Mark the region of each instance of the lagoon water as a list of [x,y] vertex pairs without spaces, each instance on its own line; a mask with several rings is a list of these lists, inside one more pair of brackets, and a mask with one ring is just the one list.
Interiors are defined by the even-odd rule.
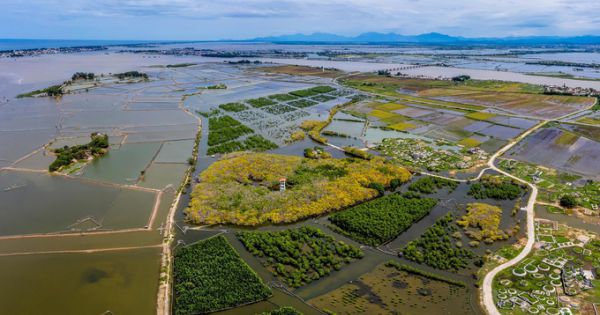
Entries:
[[39,49],[48,48],[80,47],[89,46],[119,45],[126,45],[143,43],[146,41],[124,40],[67,40],[45,39],[0,39],[0,51],[19,50]]
[[[193,114],[195,110],[206,111],[223,103],[290,91],[320,84],[333,84],[327,79],[258,74],[248,67],[227,65],[222,62],[236,59],[167,56],[120,53],[113,47],[104,52],[49,55],[0,60],[0,167],[12,167],[0,170],[0,297],[0,310],[13,314],[99,314],[108,311],[118,314],[154,314],[158,280],[162,226],[188,165],[200,118]],[[297,116],[274,115],[262,109],[250,109],[247,114],[231,113],[238,119],[282,146],[272,152],[302,156],[303,148],[318,145],[309,140],[285,146],[289,130],[304,119],[324,119],[329,109],[349,100],[347,95],[299,111]],[[112,73],[132,70],[144,71],[151,75],[151,82],[124,84],[108,84],[88,91],[80,90],[59,99],[37,98],[14,99],[17,94],[63,82],[77,71]],[[54,157],[45,149],[87,143],[90,132],[106,132],[110,136],[111,150],[107,155],[69,174],[49,175],[45,171]],[[294,292],[306,299],[315,298],[371,270],[375,264],[398,258],[373,250],[366,259]],[[475,78],[497,78],[527,82],[569,84],[600,87],[600,82],[558,79],[499,71],[445,67],[426,67],[406,71],[434,77],[468,73]],[[364,123],[335,120],[327,129],[348,134],[351,138],[330,137],[332,143],[342,146],[377,142],[386,137],[418,137],[422,136],[370,127],[361,134]],[[350,61],[262,58],[266,62],[333,67],[349,71],[372,71],[400,66],[409,58],[405,56],[395,61],[391,59]],[[436,208],[435,214],[391,243],[388,249],[397,250],[406,242],[418,236],[435,217],[471,200],[457,198],[467,188],[463,184],[455,194],[439,195],[455,203]],[[310,52],[332,47],[315,45],[278,45],[254,43],[194,43],[194,47],[229,50],[236,49],[268,50],[278,48]],[[307,315],[316,311],[296,298],[276,289],[274,296],[267,301],[248,306],[243,311],[254,312],[270,310],[277,305],[292,305]],[[242,256],[265,280],[275,280],[258,260],[243,249],[231,232],[226,235]],[[360,245],[330,230],[326,216],[287,226],[263,227],[259,229],[271,230],[304,225],[316,226],[344,241]],[[432,49],[346,46],[351,51],[418,53],[439,53]],[[202,117],[203,126],[199,161],[196,166],[195,176],[217,159],[206,156],[207,120]],[[222,226],[180,235],[180,239],[188,243],[218,233]],[[179,205],[177,217],[179,226],[185,225],[182,212],[190,198],[188,189]],[[156,66],[178,63],[199,63],[194,67],[169,69]],[[198,89],[217,83],[227,83],[228,90],[210,90]],[[481,54],[501,53],[505,51],[482,49]],[[344,153],[328,148],[335,157],[343,157]],[[517,121],[518,126],[529,126],[531,121]],[[454,277],[468,281],[469,273]],[[336,118],[349,119],[353,117],[339,113]],[[186,43],[164,47],[187,47]],[[21,44],[33,47],[41,43]],[[237,309],[223,314],[237,314]],[[513,205],[501,204],[506,210]],[[593,54],[584,59],[594,60]]]

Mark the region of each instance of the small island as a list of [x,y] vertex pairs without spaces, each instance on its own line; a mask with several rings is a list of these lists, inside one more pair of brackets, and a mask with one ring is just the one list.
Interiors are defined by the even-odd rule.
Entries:
[[127,71],[129,72],[117,73],[113,74],[113,76],[118,78],[120,80],[131,79],[140,78],[144,80],[148,80],[149,78],[148,74],[142,72],[134,71]]
[[64,146],[64,147],[52,150],[52,151],[57,157],[55,161],[49,165],[49,172],[55,172],[65,168],[77,162],[93,160],[94,158],[102,156],[108,152],[109,143],[108,136],[109,135],[97,133],[91,133],[91,141],[87,144],[71,146]]
[[251,226],[268,223],[284,223],[343,209],[379,196],[383,189],[396,187],[410,179],[411,175],[405,168],[388,163],[384,159],[374,158],[370,161],[351,158],[341,159],[327,158],[315,159],[263,153],[235,153],[224,156],[200,174],[198,183],[191,194],[191,202],[186,210],[187,218],[190,222],[197,224],[231,224]]
[[[137,71],[128,71],[128,72],[109,74],[106,78],[104,74],[97,74],[90,72],[75,72],[70,79],[58,84],[29,92],[19,94],[15,98],[36,97],[55,97],[57,98],[65,94],[68,94],[78,89],[87,91],[89,89],[100,85],[103,83],[110,83],[115,81],[115,78],[123,82],[115,82],[118,83],[132,83],[132,80],[137,79],[144,81],[150,80],[148,74]],[[220,85],[212,88],[227,88]],[[112,75],[113,79],[109,79]]]

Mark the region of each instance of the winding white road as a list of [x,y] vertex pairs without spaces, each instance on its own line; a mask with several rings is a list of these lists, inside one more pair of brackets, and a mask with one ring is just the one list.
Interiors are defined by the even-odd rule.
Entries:
[[[586,111],[592,108],[599,102],[597,98],[593,105],[587,108],[576,111],[557,118],[542,121],[514,139],[491,156],[488,162],[488,167],[481,170],[478,176],[469,180],[478,180],[487,170],[493,170],[528,186],[531,190],[531,194],[529,198],[525,209],[527,213],[527,229],[526,233],[527,237],[527,243],[521,252],[514,258],[502,264],[497,266],[485,275],[482,285],[482,291],[481,302],[487,314],[494,315],[501,315],[494,301],[493,294],[493,281],[496,275],[505,269],[517,264],[529,255],[535,242],[535,236],[534,209],[538,193],[538,188],[534,185],[505,171],[500,169],[495,166],[496,159],[522,140],[551,121],[563,121],[563,120]],[[460,182],[466,182],[467,180],[456,179],[425,172],[420,172],[423,174],[436,177],[444,178]],[[352,75],[351,73],[334,78],[333,83],[340,87],[345,87],[338,82],[341,78]],[[366,94],[390,98],[390,96],[366,92],[362,91]]]
[[525,209],[527,212],[527,243],[519,255],[508,261],[496,267],[486,274],[483,281],[482,288],[482,303],[487,313],[491,315],[500,315],[493,298],[493,281],[496,275],[506,268],[516,265],[528,255],[531,251],[535,242],[534,209],[538,193],[538,188],[533,184],[515,176],[498,168],[494,164],[496,159],[530,134],[542,127],[550,121],[561,121],[571,116],[576,115],[593,107],[598,103],[598,98],[591,107],[573,112],[552,120],[544,120],[516,138],[494,154],[488,162],[488,167],[506,176],[525,184],[531,188],[531,194]]

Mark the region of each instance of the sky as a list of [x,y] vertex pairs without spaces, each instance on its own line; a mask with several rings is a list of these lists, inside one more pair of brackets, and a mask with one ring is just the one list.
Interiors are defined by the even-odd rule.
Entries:
[[600,0],[338,0],[101,0],[0,0],[0,38],[61,39],[185,40],[246,39],[257,37],[301,33],[325,32],[351,36],[366,32],[392,32],[408,35],[436,32],[457,36],[474,37],[496,37],[542,35],[600,35]]

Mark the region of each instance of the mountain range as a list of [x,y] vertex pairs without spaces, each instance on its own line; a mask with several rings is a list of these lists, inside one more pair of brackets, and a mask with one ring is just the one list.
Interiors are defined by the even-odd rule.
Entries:
[[600,36],[589,35],[581,36],[564,37],[558,36],[539,36],[505,37],[471,38],[456,36],[452,36],[439,33],[428,33],[417,35],[403,35],[395,33],[388,33],[368,32],[355,36],[344,36],[328,33],[296,34],[266,37],[262,37],[251,39],[251,41],[269,42],[276,43],[355,43],[368,44],[372,43],[439,44],[504,44],[508,45],[531,44],[583,44],[587,45],[594,44],[600,44]]

